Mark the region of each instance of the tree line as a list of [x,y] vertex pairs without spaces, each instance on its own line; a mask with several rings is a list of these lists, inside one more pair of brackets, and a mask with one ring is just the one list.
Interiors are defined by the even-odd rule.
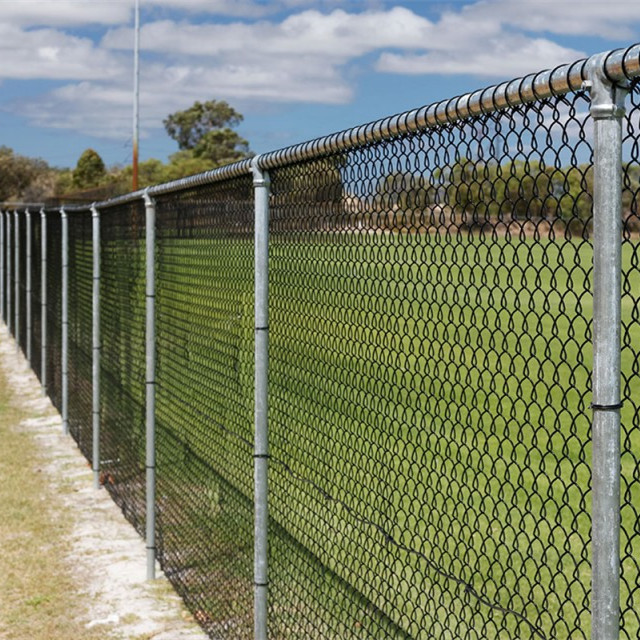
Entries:
[[[376,167],[368,167],[365,191],[352,178],[358,159],[347,156],[329,156],[308,161],[303,166],[281,169],[273,194],[281,225],[289,227],[299,216],[309,228],[322,227],[329,223],[324,216],[340,215],[344,227],[371,225],[389,229],[399,229],[406,226],[427,227],[435,221],[455,224],[458,228],[477,228],[502,222],[543,220],[578,231],[590,228],[594,171],[589,163],[550,167],[539,159],[498,162],[459,157],[450,164],[437,168],[417,167],[412,170],[392,170],[375,178]],[[152,158],[139,164],[139,184],[141,188],[189,176],[251,156],[250,144],[234,130],[244,117],[225,101],[196,102],[188,109],[170,114],[163,122],[167,134],[177,143],[178,149],[166,162]],[[98,153],[92,149],[84,150],[74,169],[50,167],[44,160],[25,157],[4,146],[0,146],[0,201],[42,201],[71,194],[80,199],[104,199],[131,191],[132,165],[107,167]],[[634,162],[624,165],[623,204],[626,228],[632,231],[640,231],[636,199],[640,189],[640,166]],[[302,214],[309,206],[317,215]]]
[[[393,172],[381,178],[373,198],[373,210],[386,213],[386,227],[396,227],[406,224],[406,215],[422,211],[426,216],[434,211],[445,212],[451,218],[456,218],[458,226],[465,227],[492,225],[499,221],[507,222],[544,220],[579,231],[590,226],[592,213],[593,169],[588,163],[564,167],[546,166],[540,161],[512,161],[505,163],[477,161],[461,158],[450,165],[428,172]],[[640,230],[637,214],[637,200],[640,189],[640,165],[629,163],[624,165],[623,196],[623,209],[627,225],[634,231]]]
[[[152,158],[140,163],[138,180],[140,188],[189,176],[251,156],[249,143],[234,130],[243,120],[243,116],[224,101],[196,102],[188,109],[170,114],[163,122],[166,132],[178,145],[178,151],[170,156],[167,162]],[[63,199],[68,194],[71,200],[102,193],[106,198],[130,192],[133,172],[131,165],[107,167],[98,152],[93,149],[86,149],[80,156],[74,169],[52,167],[43,159],[24,156],[5,146],[0,146],[0,201],[43,202],[53,198]]]

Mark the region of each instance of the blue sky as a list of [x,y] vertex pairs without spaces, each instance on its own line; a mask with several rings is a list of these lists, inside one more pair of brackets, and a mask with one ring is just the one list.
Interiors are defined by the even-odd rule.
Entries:
[[[246,117],[239,130],[255,152],[268,151],[599,52],[640,41],[638,1],[546,0],[459,0],[454,2],[355,0],[141,0],[141,158],[157,157],[163,160],[177,149],[162,127],[163,117],[198,100],[225,99]],[[109,165],[130,162],[132,134],[133,0],[0,0],[0,142],[22,154],[42,157],[54,166],[74,166],[81,152],[89,146],[97,150]]]

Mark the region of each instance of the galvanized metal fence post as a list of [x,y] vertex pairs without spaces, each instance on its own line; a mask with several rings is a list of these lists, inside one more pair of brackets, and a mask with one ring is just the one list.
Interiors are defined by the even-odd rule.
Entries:
[[147,559],[147,579],[152,581],[155,577],[155,560],[156,556],[155,527],[156,462],[155,427],[156,352],[155,311],[155,256],[156,234],[156,210],[154,201],[145,190],[144,194],[145,210],[146,283],[146,537]]
[[268,334],[269,328],[268,285],[269,203],[270,185],[268,173],[260,168],[258,155],[252,161],[255,207],[255,306],[254,310],[255,352],[254,465],[254,636],[255,640],[267,640],[268,582],[268,459],[269,455],[268,438]]
[[6,323],[6,311],[5,288],[5,263],[6,255],[4,239],[4,233],[5,221],[4,212],[0,209],[0,315]]
[[41,377],[42,395],[46,397],[47,391],[47,289],[47,222],[46,213],[43,207],[40,212],[41,218],[41,321]]
[[20,351],[20,263],[20,252],[19,223],[19,213],[16,209],[14,213],[14,298],[14,335],[16,346],[16,351]]
[[61,220],[62,271],[61,314],[61,327],[62,331],[61,340],[61,401],[63,428],[65,434],[69,434],[68,407],[68,217],[63,207],[60,208]]
[[32,338],[31,334],[32,328],[32,304],[31,293],[32,279],[31,266],[32,250],[31,227],[31,216],[28,207],[25,211],[25,220],[26,226],[25,230],[26,236],[26,267],[25,271],[26,279],[26,286],[25,290],[26,300],[26,317],[25,321],[26,329],[26,359],[31,367],[31,358]]
[[94,488],[100,489],[100,350],[101,346],[100,327],[100,261],[101,257],[100,248],[100,214],[94,204],[91,209],[92,215],[93,273],[92,298],[92,464],[94,484]]
[[619,637],[620,615],[619,585],[620,579],[620,475],[621,471],[620,418],[621,365],[620,354],[621,324],[621,272],[622,168],[622,120],[627,89],[613,84],[606,76],[604,69],[606,57],[601,55],[590,59],[587,71],[587,87],[591,93],[590,113],[594,121],[594,171],[593,216],[594,266],[593,281],[593,348],[592,501],[592,638],[599,640],[613,640]]
[[12,297],[12,254],[11,213],[7,211],[6,214],[6,248],[7,252],[6,259],[7,268],[6,281],[7,311],[7,325],[10,333],[13,333]]

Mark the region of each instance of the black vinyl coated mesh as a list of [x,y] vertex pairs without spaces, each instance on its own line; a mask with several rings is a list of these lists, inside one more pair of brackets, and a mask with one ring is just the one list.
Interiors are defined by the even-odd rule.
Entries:
[[101,317],[100,321],[101,341],[101,405],[100,459],[101,481],[139,533],[143,534],[145,529],[145,246],[144,239],[145,229],[144,204],[141,202],[111,207],[101,211]]
[[2,234],[0,239],[2,243],[2,247],[0,247],[0,276],[2,279],[2,298],[0,301],[0,314],[5,325],[7,325],[7,289],[8,285],[7,280],[7,232],[6,213],[0,210],[0,225],[2,230]]
[[4,212],[3,216],[5,225],[4,231],[5,249],[5,319],[8,329],[13,333],[12,311],[13,289],[13,283],[12,262],[11,258],[13,243],[12,226],[11,222],[13,215],[9,212]]
[[68,253],[68,344],[69,350],[68,365],[70,390],[68,406],[69,431],[88,461],[92,461],[92,295],[93,275],[92,216],[90,210],[79,212],[67,213],[69,234]]
[[19,318],[17,326],[19,329],[18,335],[20,348],[25,356],[27,355],[27,276],[27,248],[26,217],[24,212],[19,212],[17,216],[19,236],[19,265],[17,273],[19,278],[18,282],[19,286],[19,298],[18,302],[19,310]]
[[60,213],[56,211],[47,211],[45,224],[46,240],[46,294],[47,298],[46,311],[46,338],[47,342],[46,361],[46,390],[54,406],[60,411],[62,404],[62,316],[62,226]]
[[42,298],[41,293],[42,277],[41,216],[40,212],[31,213],[30,219],[31,239],[31,262],[25,266],[30,270],[31,278],[31,367],[38,378],[42,381]]
[[633,83],[623,130],[623,237],[622,322],[622,396],[625,403],[621,412],[622,427],[621,524],[620,546],[621,550],[621,638],[628,640],[640,638],[640,396],[638,392],[640,388],[640,220],[638,205],[640,193],[640,84],[636,79]]
[[590,531],[589,503],[591,322],[590,157],[588,99],[580,93],[477,118],[272,171],[270,334],[271,554],[270,631],[271,638],[585,638],[589,637]]
[[157,522],[159,558],[164,569],[203,627],[215,638],[252,638],[253,508],[253,190],[251,176],[247,176],[158,198],[157,203],[157,266],[156,289],[157,311]]

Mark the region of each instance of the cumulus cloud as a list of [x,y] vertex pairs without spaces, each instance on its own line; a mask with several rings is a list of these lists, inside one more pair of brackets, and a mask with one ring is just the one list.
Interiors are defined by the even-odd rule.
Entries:
[[0,22],[7,24],[21,25],[29,27],[40,26],[58,27],[63,26],[73,26],[93,24],[111,25],[122,24],[129,21],[134,0],[116,0],[112,2],[96,2],[72,0],[0,0]]
[[[211,95],[234,103],[309,102],[340,105],[354,99],[353,69],[398,74],[465,74],[502,80],[532,72],[579,58],[585,53],[556,43],[552,34],[619,36],[639,19],[624,5],[569,0],[554,3],[535,0],[482,0],[426,17],[404,6],[387,7],[382,0],[343,2],[336,0],[144,0],[145,16],[141,37],[143,55],[141,97],[146,126],[159,127],[165,114]],[[64,79],[70,83],[30,102],[28,109],[18,108],[38,126],[59,127],[110,137],[123,137],[130,128],[132,30],[130,26],[133,0],[102,2],[71,0],[0,0],[0,78]],[[101,25],[90,32],[93,37],[78,37],[78,25]],[[215,18],[219,15],[229,16],[223,23]]]
[[544,32],[567,35],[598,35],[615,39],[634,37],[635,31],[631,25],[640,21],[636,12],[632,12],[633,3],[619,2],[612,3],[580,0],[564,0],[560,2],[541,2],[537,0],[482,0],[463,8],[460,16],[470,21],[481,19],[494,21],[504,25],[515,27],[531,32]]
[[232,16],[253,17],[263,15],[269,11],[269,7],[263,4],[249,0],[144,0],[149,5],[163,7],[175,10],[196,13],[203,13]]
[[[338,9],[326,15],[316,10],[309,10],[288,17],[279,23],[263,21],[251,23],[239,22],[228,24],[193,24],[166,20],[143,25],[141,36],[143,48],[151,51],[189,55],[254,54],[277,56],[298,55],[314,55],[330,59],[344,61],[370,52],[388,47],[410,48],[423,46],[426,38],[434,36],[434,24],[405,8],[398,7],[390,10],[355,14]],[[132,38],[131,29],[125,28],[109,31],[102,42],[104,47],[116,49],[129,48]]]
[[[134,0],[112,0],[108,1],[80,0],[0,0],[0,21],[23,26],[48,26],[52,27],[71,26],[79,26],[91,24],[110,25],[126,24],[131,21]],[[253,0],[144,0],[141,7],[146,10],[156,7],[178,11],[216,15],[251,17],[260,16],[282,7],[285,0],[273,2],[257,2]]]
[[[292,102],[307,100],[314,94],[316,101],[342,103],[349,99],[351,89],[334,77],[332,70],[326,70],[319,86],[319,75],[306,77],[299,76],[297,82],[285,82],[292,74],[285,63],[271,69],[269,75],[243,66],[213,67],[206,65],[176,65],[150,64],[143,68],[140,99],[143,129],[158,128],[168,113],[185,108],[195,101],[203,99],[203,87],[215,87],[216,97],[234,96],[235,101],[278,100]],[[17,108],[37,126],[67,129],[104,138],[124,139],[129,133],[131,126],[131,84],[125,79],[117,82],[87,81],[62,86]]]
[[[149,23],[143,27],[141,36],[143,49],[159,54],[181,56],[192,59],[209,58],[214,64],[241,68],[248,82],[227,84],[233,95],[250,95],[256,74],[274,77],[273,68],[283,71],[277,76],[282,88],[268,97],[263,89],[254,95],[261,98],[331,102],[349,99],[352,95],[343,79],[342,67],[368,54],[382,51],[375,66],[377,71],[399,74],[466,74],[505,78],[530,72],[580,57],[581,52],[561,46],[550,40],[506,31],[495,11],[500,2],[495,0],[460,11],[444,13],[438,21],[432,21],[404,7],[352,13],[339,9],[326,13],[311,9],[290,16],[279,22],[263,20],[253,22],[239,21],[226,24],[196,24],[166,20]],[[128,27],[108,30],[101,45],[112,50],[123,50],[130,47],[132,32]],[[306,78],[308,92],[291,91],[289,86]],[[336,84],[332,87],[322,80],[326,75],[323,71],[330,70],[327,79]]]
[[460,74],[468,74],[491,78],[507,79],[572,61],[583,56],[582,52],[561,46],[549,40],[522,36],[501,35],[485,42],[474,51],[433,51],[423,54],[408,54],[384,53],[379,57],[376,67],[378,71],[405,74],[439,74],[443,75]]
[[112,79],[117,77],[124,71],[120,56],[97,46],[88,38],[77,37],[54,29],[35,29],[25,30],[13,25],[0,23],[0,54],[2,61],[0,68],[0,78],[29,79],[86,79],[97,78]]

